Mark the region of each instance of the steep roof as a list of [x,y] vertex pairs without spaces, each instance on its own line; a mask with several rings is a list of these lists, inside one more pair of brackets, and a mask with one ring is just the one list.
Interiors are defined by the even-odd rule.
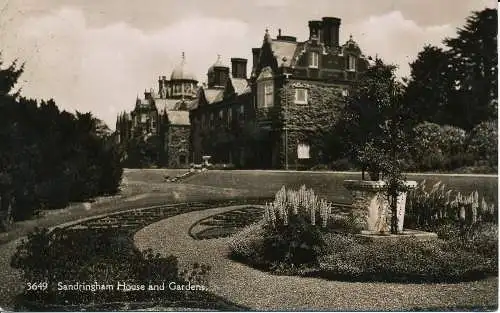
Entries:
[[299,44],[296,42],[285,41],[273,39],[271,43],[271,48],[279,66],[279,65],[284,64],[284,66],[290,67],[292,64],[292,60]]
[[185,126],[189,126],[190,125],[189,116],[189,112],[187,111],[166,111],[167,114],[169,122],[173,125]]
[[232,78],[231,76],[230,81],[236,94],[239,95],[243,94],[249,91],[250,91],[248,80],[243,78]]
[[202,90],[204,91],[203,92],[206,100],[209,104],[217,102],[222,100],[223,98],[223,94],[224,90],[223,89],[207,88]]
[[168,111],[176,109],[178,105],[179,99],[170,99],[154,98],[155,102],[158,108]]

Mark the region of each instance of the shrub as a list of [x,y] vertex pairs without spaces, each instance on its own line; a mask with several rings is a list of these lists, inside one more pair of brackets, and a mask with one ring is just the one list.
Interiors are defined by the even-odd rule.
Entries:
[[466,132],[462,129],[453,126],[445,125],[443,126],[428,122],[424,122],[414,127],[413,134],[412,152],[417,170],[453,170],[463,166],[472,165],[473,163],[469,155],[464,157],[466,137]]
[[[207,275],[209,268],[204,265],[197,265],[180,272],[178,268],[177,258],[173,256],[162,257],[154,254],[149,250],[142,252],[133,249],[131,239],[122,235],[117,236],[116,231],[90,230],[78,231],[62,229],[50,232],[46,229],[38,229],[34,232],[29,234],[27,239],[19,245],[11,260],[11,265],[23,271],[23,279],[27,282],[47,282],[49,288],[43,292],[36,290],[31,291],[25,290],[21,299],[46,304],[62,304],[60,305],[98,303],[124,301],[146,301],[162,299],[174,300],[185,295],[181,293],[165,290],[160,293],[156,291],[124,292],[116,288],[118,282],[125,282],[130,284],[141,285],[158,284],[173,281],[179,283],[188,282],[200,284],[208,282]],[[58,282],[72,285],[78,282],[91,284],[95,282],[106,285],[114,285],[114,290],[99,290],[92,292],[57,290]]]
[[351,237],[339,234],[330,234],[327,249],[329,253],[319,258],[320,275],[333,279],[361,281],[422,282],[453,282],[480,278],[486,275],[496,273],[496,265],[487,258],[469,251],[449,247],[447,242],[440,240],[419,241],[411,238],[394,241],[385,241],[364,243],[358,242]]
[[472,130],[468,138],[467,151],[473,155],[476,160],[483,160],[488,162],[490,166],[497,166],[498,160],[498,130],[497,121],[495,120],[493,121],[486,121],[479,124]]
[[231,258],[241,261],[252,262],[252,265],[260,268],[265,267],[270,264],[262,257],[264,233],[264,225],[263,220],[245,227],[238,233],[231,237],[230,242],[229,240],[230,254]]
[[294,266],[311,263],[315,263],[317,258],[321,251],[320,249],[325,245],[320,231],[316,226],[312,224],[302,216],[297,214],[290,216],[287,225],[278,223],[273,226],[269,225],[265,225],[265,230],[263,244],[263,259],[277,265],[281,263]]
[[262,245],[262,257],[265,262],[272,263],[279,267],[281,263],[287,266],[295,266],[308,263],[314,263],[324,244],[318,224],[326,228],[331,211],[332,205],[319,198],[312,189],[307,189],[304,185],[298,190],[286,190],[284,186],[276,193],[274,202],[266,204],[263,229],[264,229]]
[[339,171],[345,171],[350,170],[355,168],[355,165],[347,158],[344,158],[336,160],[332,162],[331,161],[330,167],[332,170]]

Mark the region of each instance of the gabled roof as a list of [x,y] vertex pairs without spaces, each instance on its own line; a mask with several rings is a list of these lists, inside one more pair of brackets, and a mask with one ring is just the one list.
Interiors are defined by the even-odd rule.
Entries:
[[241,95],[249,91],[250,91],[248,80],[243,78],[230,78],[229,80],[234,90],[234,91],[237,95]]
[[178,105],[179,99],[170,99],[154,98],[155,102],[158,108],[160,108],[163,110],[169,111],[171,110],[175,110]]
[[292,60],[294,56],[297,49],[298,43],[296,42],[285,41],[273,39],[271,43],[271,48],[279,66],[282,64],[287,67],[293,66]]
[[224,90],[223,89],[207,88],[205,89],[203,89],[203,93],[206,100],[208,104],[211,104],[222,100],[223,98],[223,94]]
[[171,125],[188,126],[190,125],[189,115],[189,111],[166,111],[168,118],[169,121]]

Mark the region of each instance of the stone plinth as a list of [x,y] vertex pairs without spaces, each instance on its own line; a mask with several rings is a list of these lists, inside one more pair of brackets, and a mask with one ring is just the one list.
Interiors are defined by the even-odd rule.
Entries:
[[367,242],[395,241],[402,240],[410,238],[413,240],[418,240],[420,241],[437,239],[438,237],[436,233],[405,229],[405,230],[397,234],[387,234],[381,235],[380,233],[376,233],[368,231],[363,231],[356,236],[363,239]]
[[[343,185],[352,193],[353,201],[352,206],[353,210],[353,214],[363,224],[363,230],[373,233],[390,233],[391,212],[385,191],[386,191],[386,183],[383,181],[345,180]],[[397,202],[398,228],[398,232],[403,232],[406,197],[406,192],[402,192],[398,197]],[[414,180],[405,182],[406,187],[413,188],[418,185]]]

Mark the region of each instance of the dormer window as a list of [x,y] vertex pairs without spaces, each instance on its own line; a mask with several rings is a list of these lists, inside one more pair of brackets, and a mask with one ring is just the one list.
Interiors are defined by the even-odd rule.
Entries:
[[348,58],[348,70],[351,71],[355,71],[356,69],[356,57],[352,55],[349,55]]
[[309,55],[309,67],[312,68],[318,68],[319,60],[319,53],[317,52],[310,52]]

